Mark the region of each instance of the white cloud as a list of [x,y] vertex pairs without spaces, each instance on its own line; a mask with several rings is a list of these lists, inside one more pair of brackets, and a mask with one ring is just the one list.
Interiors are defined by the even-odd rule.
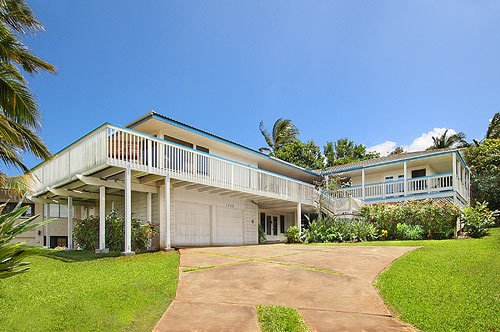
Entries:
[[[432,137],[439,136],[443,134],[448,129],[448,135],[452,135],[457,133],[456,131],[450,128],[434,128],[433,130],[423,133],[419,136],[413,139],[413,141],[408,145],[401,145],[402,148],[407,152],[421,151],[426,149],[433,144]],[[392,151],[398,146],[397,142],[393,141],[385,141],[385,142],[378,144],[368,148],[368,151],[374,151],[379,152],[383,156],[387,155]]]
[[381,156],[384,156],[388,154],[396,148],[397,144],[396,142],[392,141],[386,141],[382,143],[368,148],[367,150],[370,152],[376,152],[380,153]]

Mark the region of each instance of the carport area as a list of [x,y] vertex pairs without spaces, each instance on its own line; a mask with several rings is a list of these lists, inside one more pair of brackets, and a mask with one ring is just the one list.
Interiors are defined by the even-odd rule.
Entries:
[[372,284],[378,274],[400,256],[416,248],[411,247],[341,246],[321,246],[277,244],[233,247],[212,247],[184,249],[180,250],[180,276],[176,297],[155,328],[155,331],[259,331],[255,305],[277,305],[297,308],[312,331],[412,331],[413,329],[394,318],[383,302]]

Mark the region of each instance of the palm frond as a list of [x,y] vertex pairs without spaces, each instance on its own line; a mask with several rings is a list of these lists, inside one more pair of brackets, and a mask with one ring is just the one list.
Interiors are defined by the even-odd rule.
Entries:
[[20,33],[33,32],[38,30],[43,32],[44,28],[41,24],[36,18],[32,10],[24,0],[0,0],[0,20],[8,24],[11,28]]
[[270,135],[266,129],[265,128],[264,123],[262,120],[259,125],[259,129],[265,140],[267,145],[270,147],[268,148],[264,148],[270,150],[271,152],[274,148],[274,143]]

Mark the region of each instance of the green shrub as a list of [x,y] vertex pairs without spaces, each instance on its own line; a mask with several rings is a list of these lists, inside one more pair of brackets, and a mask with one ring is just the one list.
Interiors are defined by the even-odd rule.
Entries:
[[[377,228],[378,232],[387,231],[386,239],[397,239],[398,235],[397,224],[413,225],[418,225],[423,231],[428,238],[435,239],[449,238],[453,233],[457,219],[460,215],[460,210],[455,204],[445,201],[438,202],[430,200],[411,200],[400,204],[382,203],[363,206],[360,213]],[[418,230],[412,230],[416,234]]]
[[260,223],[258,226],[258,243],[261,244],[265,244],[267,241],[264,229],[261,225]]
[[486,202],[481,203],[477,202],[475,206],[471,207],[472,206],[465,207],[462,214],[462,217],[464,221],[464,230],[468,236],[475,238],[479,238],[488,235],[488,227],[493,226],[495,218],[496,211],[490,211],[488,207],[488,203]]
[[286,232],[286,239],[287,243],[299,243],[301,242],[300,237],[300,229],[296,226],[292,226],[288,228]]
[[424,232],[423,228],[421,226],[417,225],[411,225],[400,223],[399,222],[396,226],[397,232],[396,230],[397,239],[400,240],[419,240],[423,238]]
[[[98,236],[99,224],[99,217],[91,217],[77,221],[74,229],[74,240],[81,249],[93,251],[98,248],[99,234]],[[112,211],[105,219],[106,247],[111,251],[124,251],[124,236],[125,224],[124,217],[118,215],[116,211]],[[156,234],[158,229],[157,225],[150,223],[145,223],[136,218],[132,218],[131,227],[132,250],[137,251],[141,251],[147,249],[152,239]]]
[[312,243],[339,242],[349,242],[368,241],[377,239],[378,235],[375,227],[364,219],[333,218],[328,216],[317,218],[319,219],[309,222],[309,228],[304,231],[305,242]]

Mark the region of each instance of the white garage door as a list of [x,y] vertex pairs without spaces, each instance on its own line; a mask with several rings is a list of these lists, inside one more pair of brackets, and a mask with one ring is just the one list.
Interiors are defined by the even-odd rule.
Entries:
[[174,245],[193,246],[210,245],[210,206],[196,203],[180,202],[175,202],[174,211],[174,218],[173,243]]
[[243,211],[241,210],[222,207],[217,207],[216,214],[216,230],[215,232],[216,244],[221,245],[238,245],[243,244]]

